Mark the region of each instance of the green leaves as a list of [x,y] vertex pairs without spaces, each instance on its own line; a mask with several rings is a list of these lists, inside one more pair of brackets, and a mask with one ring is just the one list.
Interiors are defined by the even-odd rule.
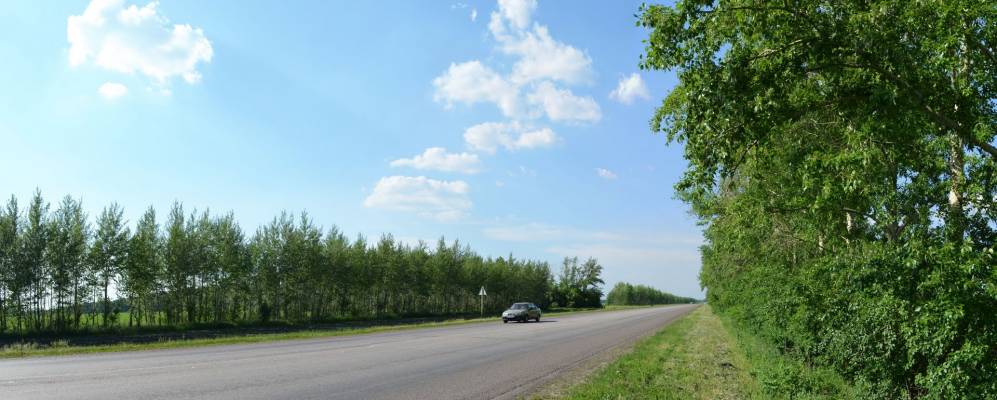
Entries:
[[680,81],[651,119],[651,129],[683,144],[689,167],[676,189],[705,225],[701,280],[715,309],[756,327],[791,354],[838,368],[869,388],[871,397],[983,398],[996,396],[994,368],[968,367],[997,364],[997,305],[992,250],[997,239],[997,194],[994,141],[997,128],[997,59],[993,58],[997,5],[988,1],[883,1],[863,1],[679,1],[674,7],[642,6],[638,24],[650,30],[640,67],[676,71]]

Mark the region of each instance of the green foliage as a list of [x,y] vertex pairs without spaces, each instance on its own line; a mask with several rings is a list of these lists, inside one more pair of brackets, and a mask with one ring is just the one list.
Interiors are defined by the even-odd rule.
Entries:
[[307,215],[281,214],[247,238],[231,213],[219,216],[204,212],[186,212],[180,202],[173,205],[162,228],[157,223],[155,210],[149,207],[130,231],[122,209],[114,203],[99,214],[92,231],[80,202],[67,196],[51,214],[40,193],[35,194],[26,213],[20,210],[13,196],[0,215],[0,334],[10,329],[20,335],[44,331],[111,330],[121,327],[184,327],[264,322],[288,323],[412,316],[478,314],[479,308],[478,288],[486,286],[485,312],[499,312],[513,302],[526,301],[548,308],[555,297],[570,307],[600,307],[602,267],[593,258],[579,265],[577,258],[566,259],[561,281],[556,283],[546,262],[505,257],[481,257],[465,245],[440,239],[434,249],[421,242],[411,246],[386,235],[374,243],[361,236],[351,241],[334,226],[326,233]]
[[993,145],[997,131],[997,63],[994,52],[996,5],[991,1],[879,1],[680,1],[673,7],[643,6],[638,24],[651,30],[641,67],[676,70],[680,81],[653,117],[651,127],[684,144],[689,167],[676,189],[705,225],[701,280],[714,307],[806,363],[835,368],[876,398],[997,398],[997,271],[993,254],[997,235],[997,150]]
[[603,293],[601,287],[604,283],[601,277],[602,267],[595,258],[588,258],[583,264],[579,265],[577,257],[566,257],[563,262],[558,282],[553,293],[553,301],[563,307],[587,308],[602,307],[601,298]]
[[674,304],[684,304],[695,303],[697,300],[693,298],[677,296],[645,285],[633,285],[623,282],[619,282],[613,288],[607,296],[607,304],[614,305],[651,305]]
[[550,397],[565,399],[621,399],[674,399],[678,400],[697,399],[707,400],[718,399],[764,399],[779,398],[768,391],[764,397],[756,380],[749,372],[754,372],[734,338],[724,327],[719,318],[709,311],[709,306],[702,306],[653,335],[638,342],[632,351],[623,355],[594,374],[583,383],[573,387],[562,396]]

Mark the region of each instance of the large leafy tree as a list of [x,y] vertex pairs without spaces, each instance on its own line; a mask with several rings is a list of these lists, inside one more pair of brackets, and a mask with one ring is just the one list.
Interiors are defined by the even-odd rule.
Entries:
[[643,6],[637,23],[650,30],[641,67],[675,71],[680,81],[651,119],[651,128],[684,145],[689,168],[676,188],[707,226],[701,278],[712,304],[770,337],[788,353],[836,367],[876,397],[982,398],[997,395],[997,296],[994,263],[997,150],[997,60],[995,52],[997,5],[991,1],[689,1],[666,6]]

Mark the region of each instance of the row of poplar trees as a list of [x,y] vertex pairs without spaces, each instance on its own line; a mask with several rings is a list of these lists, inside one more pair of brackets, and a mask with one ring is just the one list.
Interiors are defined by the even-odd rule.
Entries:
[[[676,189],[705,225],[701,280],[713,309],[769,341],[789,357],[800,358],[802,365],[834,369],[862,393],[857,398],[910,399],[997,399],[997,117],[997,3],[991,0],[720,0],[680,0],[669,6],[642,6],[637,23],[649,32],[641,68],[674,71],[679,81],[651,120],[652,128],[683,144],[689,167]],[[823,386],[791,377],[765,381],[772,398],[822,398]]]
[[618,282],[610,291],[607,296],[607,304],[614,305],[653,305],[676,304],[691,304],[696,302],[697,300],[693,298],[674,295],[646,285],[635,285],[624,282]]
[[117,204],[104,208],[92,227],[80,201],[67,196],[52,210],[37,192],[24,211],[13,196],[0,213],[0,332],[26,333],[49,331],[99,330],[124,326],[189,326],[196,323],[230,323],[270,321],[309,322],[348,318],[386,318],[399,316],[464,314],[479,312],[478,288],[486,286],[485,311],[494,312],[516,301],[529,301],[547,307],[557,290],[548,263],[512,258],[485,258],[456,242],[448,244],[442,238],[433,249],[423,243],[409,247],[387,235],[372,244],[361,235],[352,241],[334,227],[325,233],[305,214],[295,217],[284,212],[247,238],[232,214],[187,213],[179,203],[174,203],[162,226],[151,206],[131,227]]

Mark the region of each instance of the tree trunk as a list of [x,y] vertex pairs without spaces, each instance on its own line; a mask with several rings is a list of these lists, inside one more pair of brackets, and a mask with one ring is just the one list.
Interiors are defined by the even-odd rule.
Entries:
[[955,242],[961,242],[964,234],[965,228],[964,202],[962,192],[965,179],[964,172],[964,157],[963,142],[961,138],[954,134],[950,135],[950,157],[949,162],[950,184],[948,196],[948,217],[946,224],[949,240]]

